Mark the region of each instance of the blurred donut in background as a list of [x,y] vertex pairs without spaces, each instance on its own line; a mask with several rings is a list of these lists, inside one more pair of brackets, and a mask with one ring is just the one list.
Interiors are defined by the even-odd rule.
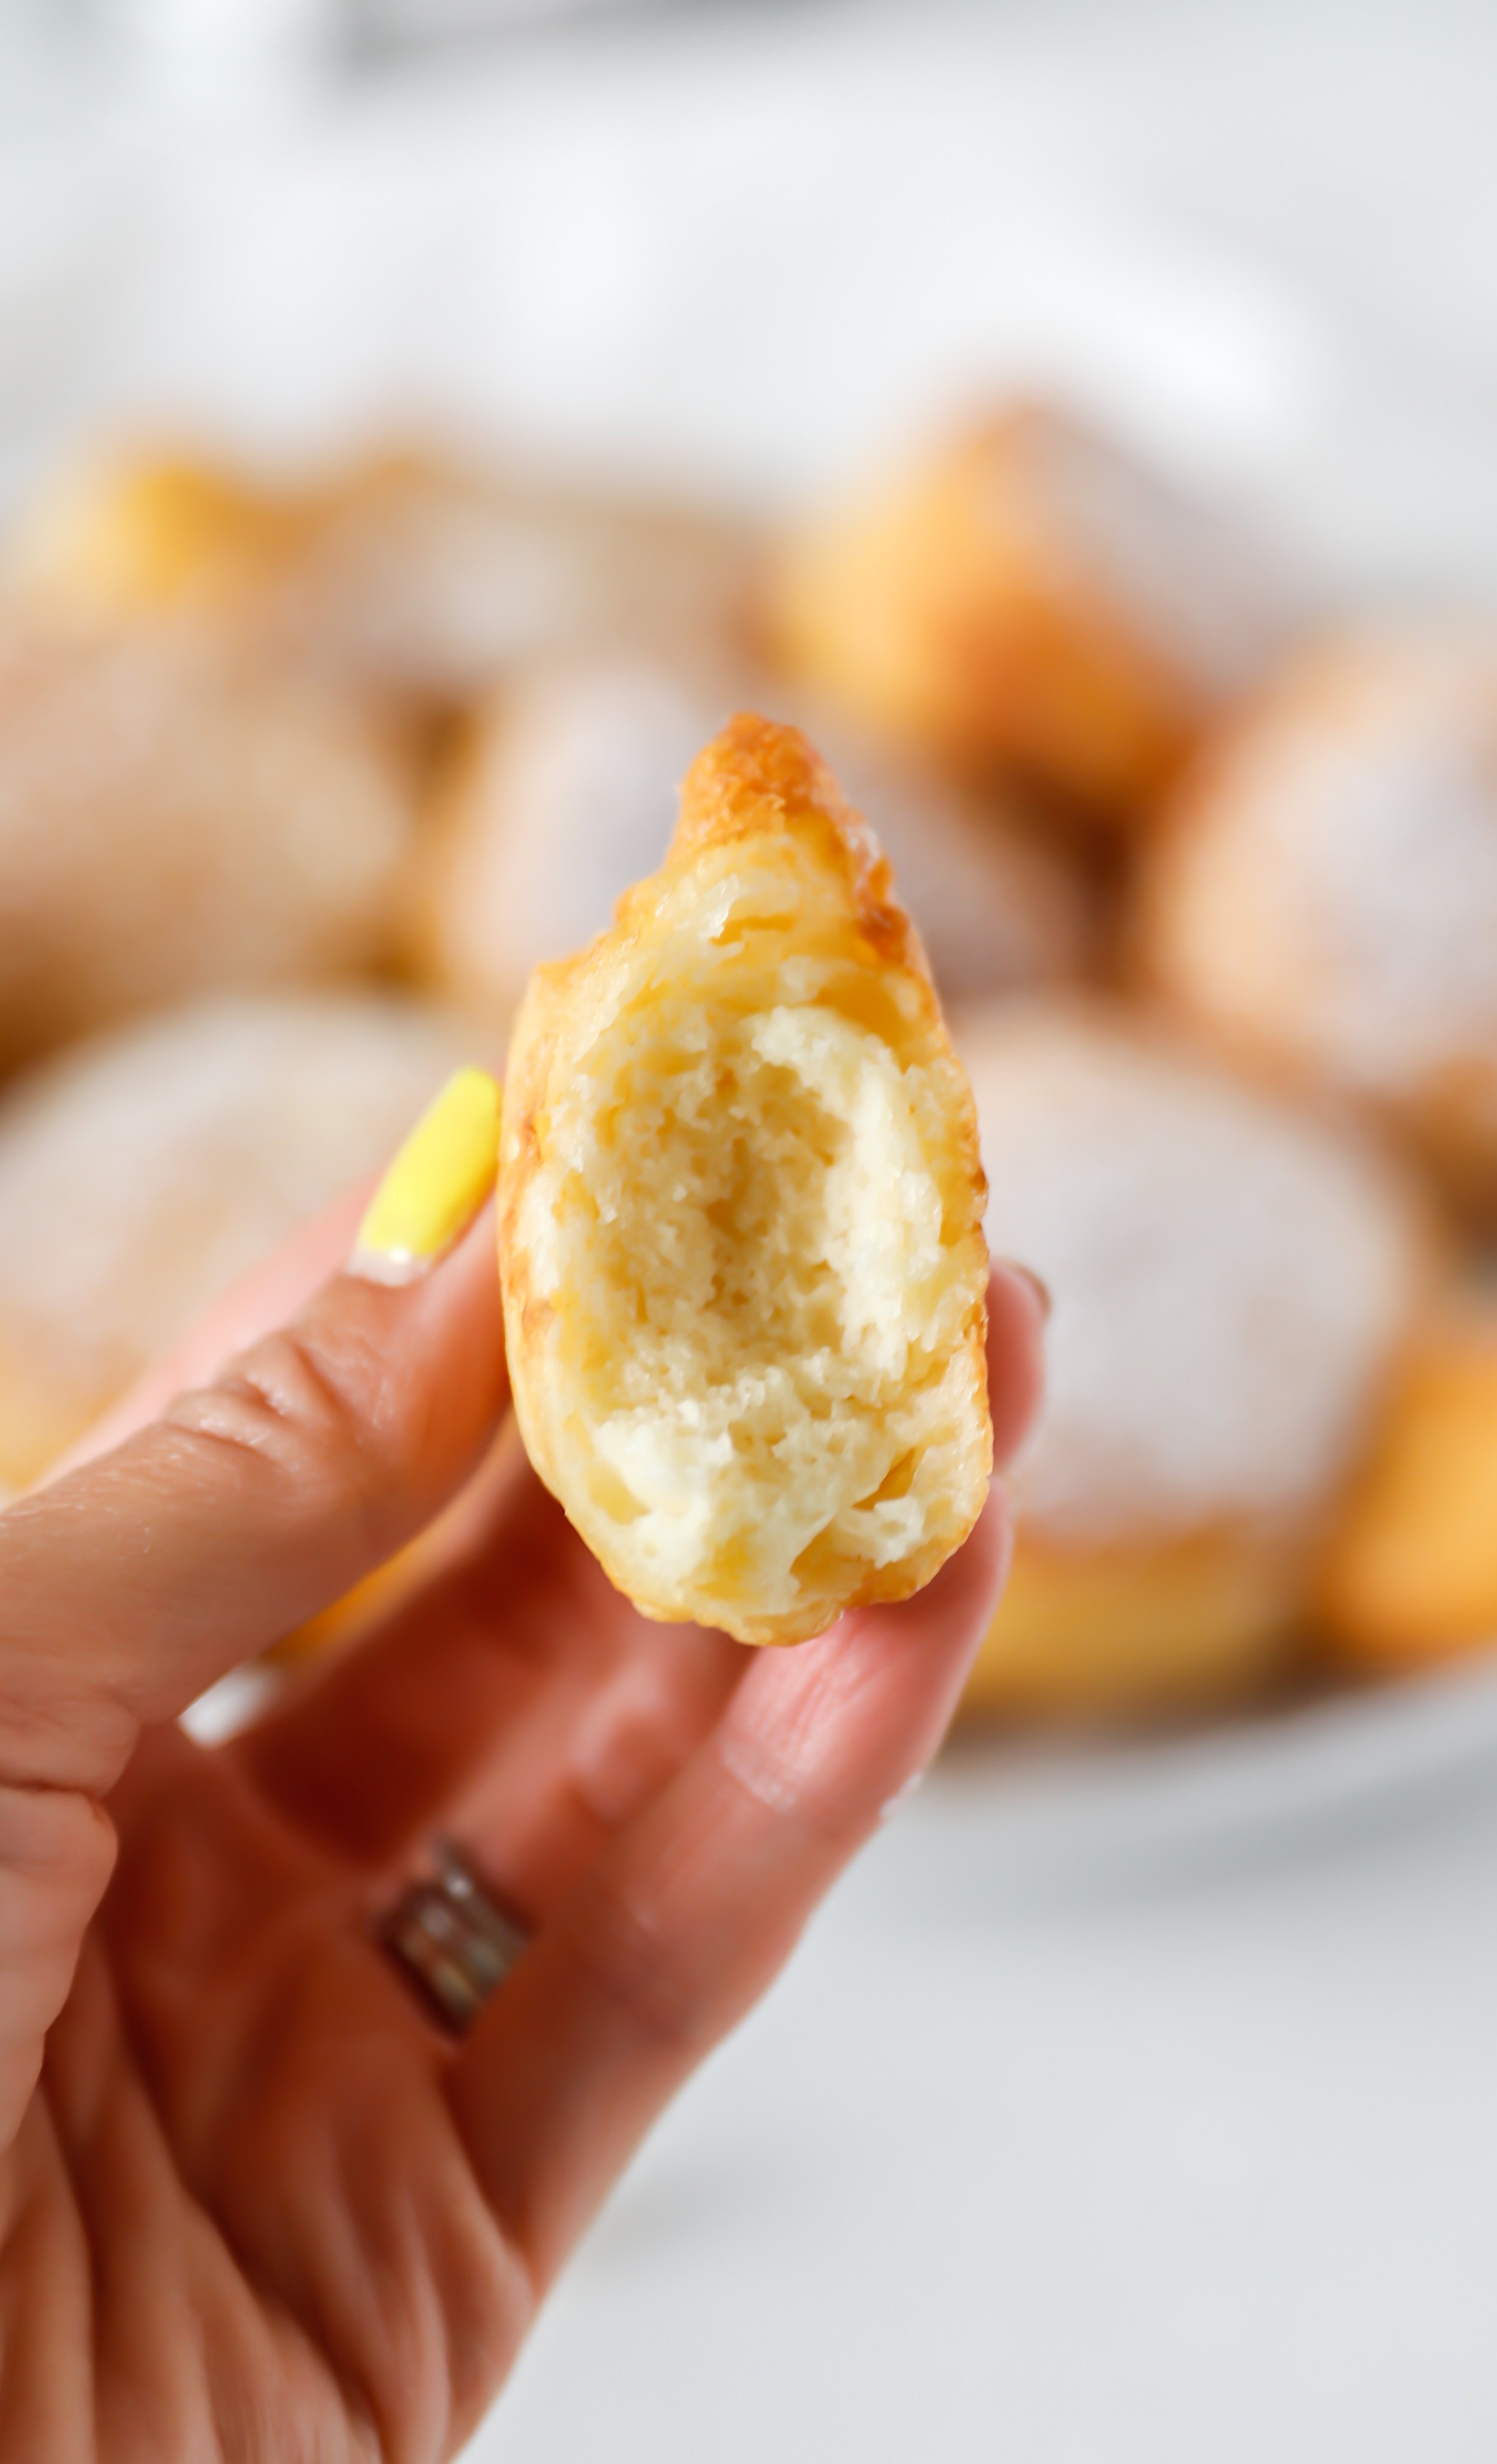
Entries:
[[918,927],[943,1001],[953,1005],[1031,989],[1082,975],[1095,958],[1098,935],[1093,887],[1067,848],[1046,836],[1025,798],[1012,787],[963,783],[870,732],[822,713],[810,719],[813,737],[857,808],[870,821],[894,869],[900,894]]
[[[424,851],[416,935],[420,966],[456,998],[506,1018],[517,1004],[535,963],[583,947],[609,923],[617,898],[663,861],[684,772],[737,705],[763,702],[764,681],[632,653],[538,662],[517,673],[476,716],[451,777]],[[811,732],[885,846],[946,1000],[967,1000],[1075,973],[1089,955],[1090,926],[1086,889],[1064,857],[1026,833],[1014,801],[980,800],[840,721],[827,731],[810,717]]]
[[520,660],[548,650],[616,645],[726,656],[739,647],[748,613],[752,544],[729,519],[649,500],[561,490],[539,482],[467,473],[429,458],[394,455],[368,464],[328,493],[288,583],[282,615],[290,647],[323,671],[375,692],[452,705],[470,699]]
[[336,699],[241,656],[210,629],[161,624],[68,640],[17,629],[0,637],[0,1068],[104,1023],[201,991],[319,979],[379,964],[393,945],[396,900],[413,817],[405,771],[387,744]]
[[517,1007],[535,963],[581,950],[607,926],[622,891],[659,867],[672,830],[678,787],[691,762],[734,705],[732,686],[715,692],[701,674],[637,654],[531,663],[473,715],[437,802],[423,854],[415,924],[418,967],[455,998],[506,1021]]
[[22,1076],[0,1097],[0,1480],[19,1487],[37,1476],[229,1286],[302,1222],[385,1161],[448,1072],[473,1055],[472,1031],[442,1012],[370,995],[328,994],[204,1001],[90,1041]]
[[[253,479],[191,451],[101,453],[41,493],[0,560],[0,1071],[82,1034],[93,1039],[0,1091],[0,1484],[35,1478],[246,1266],[388,1154],[445,1071],[503,1032],[536,963],[583,946],[663,855],[687,766],[735,707],[765,708],[806,728],[885,845],[972,1068],[992,1187],[988,1237],[1051,1286],[1050,1402],[1016,1478],[1022,1526],[1011,1583],[971,1681],[969,1712],[1109,1717],[1231,1701],[1313,1643],[1344,1670],[1398,1673],[1497,1637],[1497,1301],[1445,1298],[1426,1160],[1478,1213],[1497,1210],[1497,639],[1430,630],[1302,648],[1266,691],[1265,673],[1298,624],[1293,597],[1237,530],[1058,410],[1000,411],[868,506],[792,535],[772,557],[733,518],[464,467],[437,451],[369,455],[318,477]],[[1329,1089],[1398,1127],[1410,1172],[1304,1100]],[[398,969],[424,981],[434,1007],[350,989]],[[1127,1001],[1083,1002],[1065,987],[1115,975],[1121,941]]]
[[38,618],[83,630],[172,610],[237,608],[265,587],[294,547],[300,523],[297,506],[188,452],[165,451],[99,453],[60,469],[30,500],[9,543],[4,574],[6,593]]
[[420,451],[373,454],[321,483],[276,487],[181,454],[143,451],[76,466],[38,496],[11,546],[10,591],[53,623],[112,622],[165,607],[231,616],[292,665],[400,713],[461,705],[522,658],[561,647],[606,644],[726,649],[741,646],[750,603],[753,541],[729,519],[631,496],[612,496],[475,470]]
[[1459,1193],[1485,1214],[1497,1213],[1497,635],[1413,633],[1341,639],[1302,657],[1259,708],[1224,738],[1183,790],[1172,825],[1146,857],[1137,891],[1134,942],[1144,977],[1191,1022],[1243,1051],[1386,1107]]
[[1461,1293],[1419,1343],[1388,1404],[1371,1457],[1328,1538],[1316,1586],[1316,1606],[1328,1638],[1347,1665],[1394,1677],[1497,1643],[1497,1292],[1488,1286]]
[[1364,1445],[1367,1421],[1408,1344],[1431,1277],[1431,1237],[1422,1208],[1398,1171],[1377,1154],[1107,1011],[1055,1003],[1012,1005],[957,1022],[957,1039],[974,1086],[989,1183],[989,1246],[1036,1269],[1052,1293],[1046,1405],[1014,1477],[1020,1530],[1011,1582],[970,1681],[968,1709],[1097,1714],[1199,1705],[1238,1692],[1276,1668],[1307,1604],[1310,1555]]
[[1057,409],[1026,404],[997,412],[885,490],[825,522],[813,520],[786,543],[768,595],[767,629],[787,671],[851,710],[969,769],[1009,768],[1113,824],[1137,818],[1224,710],[1258,681],[1293,625],[1286,587],[1222,512],[1189,499],[1110,440]]

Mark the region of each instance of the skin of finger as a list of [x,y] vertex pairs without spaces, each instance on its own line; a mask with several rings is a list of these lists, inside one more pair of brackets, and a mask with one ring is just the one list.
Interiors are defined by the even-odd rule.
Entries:
[[664,2102],[773,1979],[818,1902],[902,1786],[930,1759],[947,1724],[1006,1567],[1009,1529],[1002,1497],[995,1491],[972,1538],[924,1592],[899,1607],[852,1613],[826,1636],[791,1652],[759,1654],[714,1731],[661,1793],[621,1832],[554,1915],[476,2025],[452,2071],[449,2091],[479,2175],[502,2223],[525,2250],[539,2284],[547,2282]]
[[[284,1815],[329,1846],[366,1864],[388,1860],[431,1827],[459,1827],[520,1907],[542,1910],[601,1845],[608,1830],[668,1776],[708,1725],[741,1674],[744,1657],[722,1638],[649,1626],[612,1590],[527,1465],[512,1463],[475,1561],[398,1611],[354,1653],[276,1705],[232,1749],[255,1783]],[[1010,1459],[1033,1417],[1043,1374],[1043,1318],[1031,1286],[1001,1265],[991,1275],[988,1331],[989,1391],[998,1463]],[[630,1683],[642,1659],[657,1672],[654,1686]]]
[[325,1287],[293,1328],[271,1335],[117,1450],[0,1515],[0,1594],[7,1599],[8,1631],[0,1673],[0,1778],[106,1793],[120,1773],[142,1722],[171,1719],[214,1679],[327,1604],[421,1529],[471,1475],[492,1438],[508,1397],[491,1210],[427,1280],[397,1291],[345,1277]]
[[458,1830],[524,1915],[537,1915],[599,1846],[608,1828],[664,1779],[711,1724],[749,1655],[718,1635],[650,1624],[611,1586],[516,1446],[508,1452],[479,1551],[346,1658],[310,1678],[225,1749],[270,1805],[306,1836],[365,1868],[390,1864],[435,1829]]
[[64,2004],[72,1981],[78,1942],[106,1887],[114,1863],[116,1841],[112,1823],[93,1801],[73,1792],[23,1790],[0,1786],[0,1974],[6,1981],[0,1999],[0,2149],[11,2145],[35,2084],[44,2038]]
[[989,1281],[987,1348],[989,1407],[992,1419],[995,1467],[1001,1469],[1010,1463],[1033,1423],[1043,1395],[1046,1313],[1035,1288],[1022,1276],[1003,1265],[994,1265]]
[[209,1384],[230,1358],[297,1316],[347,1259],[374,1183],[372,1179],[345,1195],[237,1281],[170,1352],[152,1365],[48,1471],[39,1485],[47,1485],[82,1463],[99,1458],[159,1417],[180,1394]]

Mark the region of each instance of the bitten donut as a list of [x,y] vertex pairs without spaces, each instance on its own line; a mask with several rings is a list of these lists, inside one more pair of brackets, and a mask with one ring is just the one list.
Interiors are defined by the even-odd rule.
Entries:
[[1185,1016],[1232,1046],[1384,1106],[1474,1205],[1497,1210],[1497,636],[1410,634],[1341,639],[1306,655],[1186,785],[1172,823],[1149,856],[1139,887],[1135,941],[1141,971]]
[[770,595],[768,627],[789,671],[862,715],[965,765],[1015,767],[1103,817],[1126,819],[1156,794],[1223,709],[1255,681],[1290,622],[1288,592],[1222,514],[1185,498],[1101,434],[1050,407],[1013,407],[977,425],[888,489],[787,543]]
[[1328,1536],[1317,1580],[1316,1602],[1324,1631],[1345,1663],[1392,1676],[1497,1645],[1497,1292],[1488,1287],[1457,1296],[1438,1316],[1416,1347],[1379,1424],[1370,1460]]
[[1427,1234],[1418,1202],[1380,1155],[1100,1008],[1020,1004],[957,1025],[978,1105],[991,1185],[986,1232],[995,1253],[1024,1260],[1043,1276],[1052,1295],[1043,1415],[1014,1475],[1020,1531],[1012,1578],[970,1683],[970,1706],[1085,1713],[1156,1708],[1230,1694],[1273,1667],[1308,1597],[1310,1552],[1360,1451],[1369,1415],[1395,1369],[1424,1292]]
[[204,990],[314,980],[368,966],[391,946],[397,891],[413,821],[405,775],[389,750],[355,715],[321,693],[245,661],[210,633],[160,625],[68,642],[17,630],[0,637],[0,1067],[114,1019]]
[[[693,754],[733,706],[722,688],[688,666],[630,653],[538,662],[520,671],[477,717],[445,788],[425,848],[417,946],[422,969],[462,1000],[508,1017],[538,961],[566,954],[603,929],[623,891],[664,859],[677,789]],[[830,740],[837,773],[875,828],[919,932],[943,999],[960,1001],[1076,973],[1088,953],[1090,935],[1086,890],[1063,855],[1029,837],[1002,804],[980,801],[842,723]]]
[[512,1042],[501,1133],[500,1265],[515,1405],[532,1462],[616,1584],[652,1617],[702,1620],[751,1643],[794,1642],[820,1632],[848,1605],[903,1598],[922,1586],[972,1529],[987,1490],[992,1458],[983,1353],[987,1267],[976,1118],[917,944],[875,842],[798,731],[739,715],[693,764],[667,864],[625,897],[611,931],[575,960],[537,971]]
[[366,996],[327,994],[202,1002],[90,1041],[19,1078],[0,1100],[0,1480],[19,1486],[42,1472],[222,1290],[335,1197],[384,1164],[451,1068],[473,1056],[471,1040],[443,1013]]

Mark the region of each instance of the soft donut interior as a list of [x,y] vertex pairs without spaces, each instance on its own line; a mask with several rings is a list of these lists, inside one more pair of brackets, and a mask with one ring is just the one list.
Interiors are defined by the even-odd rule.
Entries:
[[948,1504],[939,1458],[944,1377],[966,1293],[952,1294],[946,1205],[920,1120],[929,1091],[855,1002],[783,998],[794,958],[774,972],[740,971],[714,993],[646,999],[601,1041],[581,1073],[553,1222],[566,1256],[558,1262],[573,1298],[563,1353],[585,1451],[589,1501],[657,1590],[752,1598],[760,1617],[798,1616],[814,1595],[846,1596],[850,1571],[900,1559],[928,1538]]

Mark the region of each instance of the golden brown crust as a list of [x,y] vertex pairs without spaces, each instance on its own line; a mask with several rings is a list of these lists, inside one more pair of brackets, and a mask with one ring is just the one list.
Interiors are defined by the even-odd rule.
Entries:
[[856,926],[883,964],[904,968],[930,985],[930,968],[914,924],[897,900],[892,870],[869,825],[845,798],[830,771],[800,730],[739,712],[695,760],[687,778],[668,865],[685,866],[700,854],[771,833],[816,834],[819,849],[843,877]]
[[901,481],[790,541],[771,586],[768,628],[786,666],[870,718],[971,768],[1016,767],[1099,820],[1134,823],[1261,663],[1264,647],[1285,622],[1276,596],[1226,526],[1184,502],[1100,437],[1043,405],[1020,403],[975,423]]
[[1021,1527],[1004,1595],[973,1664],[960,1707],[966,1720],[1039,1718],[1112,1722],[1217,1708],[1260,1689],[1283,1671],[1303,1620],[1306,1576],[1304,1539],[1281,1532],[1222,1526],[1167,1541],[1083,1552],[1057,1551]]
[[[926,1583],[977,1519],[991,1469],[991,1435],[985,1408],[985,1248],[980,1232],[984,1192],[972,1095],[948,1039],[923,953],[874,839],[799,732],[740,714],[699,757],[685,783],[679,824],[664,868],[621,900],[614,928],[580,957],[537,968],[515,1028],[506,1089],[499,1194],[501,1272],[517,1415],[533,1463],[615,1580],[648,1615],[664,1619],[702,1618],[751,1641],[795,1641],[823,1629],[843,1607],[907,1596]],[[952,1446],[960,1492],[916,1545],[849,1570],[838,1564],[799,1606],[767,1608],[751,1596],[707,1595],[687,1583],[650,1585],[589,1506],[579,1480],[577,1418],[559,1397],[556,1346],[565,1335],[574,1297],[558,1276],[534,1211],[537,1192],[553,1169],[557,1111],[569,1103],[583,1053],[589,1065],[630,1001],[667,997],[684,899],[731,892],[742,858],[782,882],[789,867],[808,918],[795,928],[877,1004],[885,1029],[900,1039],[899,1068],[920,1073],[929,1117],[939,1122],[938,1152],[930,1158],[955,1280],[963,1289],[959,1328],[936,1367],[959,1403]]]
[[1396,1675],[1487,1650],[1497,1636],[1497,1521],[1491,1507],[1497,1488],[1497,1299],[1480,1287],[1451,1294],[1422,1327],[1379,1414],[1368,1457],[1325,1541],[1316,1575],[1315,1605],[1321,1636],[1340,1662],[1374,1674]]

